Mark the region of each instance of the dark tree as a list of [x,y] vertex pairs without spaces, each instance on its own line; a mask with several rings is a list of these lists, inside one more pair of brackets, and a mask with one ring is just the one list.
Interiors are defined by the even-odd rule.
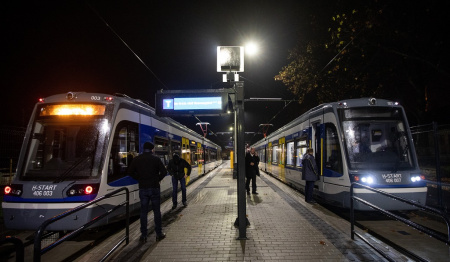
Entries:
[[371,96],[399,101],[404,105],[410,117],[417,123],[429,120],[430,111],[442,111],[440,97],[448,95],[449,72],[448,61],[449,55],[447,37],[448,33],[446,13],[448,9],[447,1],[389,1],[338,1],[333,8],[333,15],[325,21],[320,21],[314,18],[311,23],[313,30],[312,38],[308,41],[300,42],[291,50],[288,58],[289,64],[283,68],[275,78],[283,82],[301,103],[315,104],[345,99]]

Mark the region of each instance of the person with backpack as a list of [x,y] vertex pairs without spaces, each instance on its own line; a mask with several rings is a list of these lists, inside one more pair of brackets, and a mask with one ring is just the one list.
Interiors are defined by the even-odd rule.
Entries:
[[[181,186],[182,196],[182,200],[183,206],[187,207],[186,188],[186,177],[190,176],[191,170],[191,166],[186,160],[182,159],[179,155],[175,153],[172,158],[169,162],[167,168],[168,172],[172,177],[173,192],[172,193],[172,200],[173,204],[172,209],[175,209],[177,206],[177,202],[178,182],[179,182]],[[187,173],[185,173],[185,168],[187,169]]]
[[319,180],[318,172],[318,168],[315,159],[313,155],[314,151],[312,148],[308,148],[305,155],[304,156],[302,162],[302,180],[305,180],[305,201],[308,203],[315,203],[313,196],[314,185],[315,181]]

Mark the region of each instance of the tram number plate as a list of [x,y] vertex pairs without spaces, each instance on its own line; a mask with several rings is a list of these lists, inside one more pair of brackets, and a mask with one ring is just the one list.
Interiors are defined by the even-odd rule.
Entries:
[[44,197],[48,197],[52,196],[55,189],[56,189],[57,185],[33,185],[32,188],[33,196],[39,197],[44,196]]
[[402,181],[402,174],[383,174],[382,177],[385,181],[387,183],[401,183]]

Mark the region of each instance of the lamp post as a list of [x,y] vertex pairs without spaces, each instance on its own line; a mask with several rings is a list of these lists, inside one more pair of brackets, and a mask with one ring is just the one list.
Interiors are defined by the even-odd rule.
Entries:
[[237,176],[238,216],[234,224],[239,227],[239,235],[238,240],[246,240],[246,227],[250,224],[246,216],[246,205],[245,182],[245,132],[244,128],[245,124],[244,113],[244,84],[239,78],[238,72],[244,72],[244,48],[239,46],[219,46],[217,49],[217,72],[223,72],[223,81],[230,83],[233,100],[233,108],[235,112],[235,126],[234,130],[236,139],[235,140],[235,151],[237,163]]

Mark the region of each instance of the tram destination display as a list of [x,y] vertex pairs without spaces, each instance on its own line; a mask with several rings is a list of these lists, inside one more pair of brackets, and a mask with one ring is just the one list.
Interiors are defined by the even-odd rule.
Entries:
[[219,115],[227,112],[228,99],[228,95],[226,92],[215,90],[195,90],[198,92],[190,92],[188,93],[180,91],[169,90],[164,92],[160,91],[155,95],[155,104],[156,114],[159,116],[168,116],[193,115]]

